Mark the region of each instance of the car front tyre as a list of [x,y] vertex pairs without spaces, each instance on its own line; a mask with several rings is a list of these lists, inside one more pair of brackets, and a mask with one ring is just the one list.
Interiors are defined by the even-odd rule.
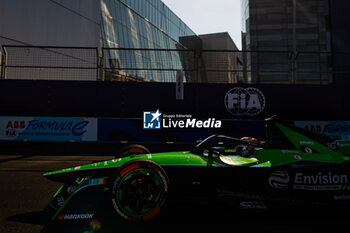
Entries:
[[163,168],[154,162],[146,159],[136,159],[124,164],[116,173],[113,177],[111,186],[112,204],[114,209],[118,215],[127,220],[134,221],[149,221],[159,214],[165,203],[166,197],[169,190],[169,180]]

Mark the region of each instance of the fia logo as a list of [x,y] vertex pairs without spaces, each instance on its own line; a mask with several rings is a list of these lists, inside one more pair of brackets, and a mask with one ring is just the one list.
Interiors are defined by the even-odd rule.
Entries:
[[143,128],[146,129],[161,129],[161,118],[162,112],[161,114],[159,110],[155,111],[157,112],[152,111],[154,112],[149,111],[143,112]]
[[260,114],[264,110],[265,106],[265,97],[263,93],[259,89],[250,87],[251,88],[245,88],[237,87],[228,91],[225,97],[225,105],[228,111],[234,115],[239,116],[247,115],[250,116],[254,116]]

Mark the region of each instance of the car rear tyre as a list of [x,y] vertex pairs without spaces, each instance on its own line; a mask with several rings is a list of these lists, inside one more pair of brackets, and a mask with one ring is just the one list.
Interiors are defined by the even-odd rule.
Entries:
[[134,145],[129,145],[124,147],[120,150],[117,152],[117,156],[114,158],[120,158],[127,157],[132,155],[145,154],[150,154],[150,150],[144,146],[136,144],[132,144]]
[[113,177],[111,190],[113,209],[123,218],[132,221],[148,221],[156,216],[164,206],[169,186],[169,180],[163,168],[152,161],[144,159],[136,159],[124,164]]

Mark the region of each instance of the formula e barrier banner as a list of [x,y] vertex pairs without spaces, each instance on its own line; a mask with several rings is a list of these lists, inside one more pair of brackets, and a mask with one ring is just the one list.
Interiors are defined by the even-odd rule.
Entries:
[[294,123],[296,127],[304,128],[317,132],[326,134],[332,136],[336,137],[337,139],[344,140],[349,140],[350,138],[350,121],[295,121]]
[[97,118],[83,118],[61,117],[20,117],[4,116],[0,118],[0,140],[8,140],[21,141],[25,140],[29,141],[52,142],[78,141],[79,142],[92,142],[97,141]]

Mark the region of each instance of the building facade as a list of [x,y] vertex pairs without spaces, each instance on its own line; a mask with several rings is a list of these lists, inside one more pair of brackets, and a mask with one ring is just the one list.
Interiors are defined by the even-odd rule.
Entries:
[[350,42],[350,24],[343,22],[349,22],[350,18],[349,11],[350,13],[350,2],[347,0],[337,0],[335,1],[330,1],[329,8],[331,33],[332,47],[332,59],[333,57],[332,64],[334,72],[334,82],[338,84],[349,84],[350,80],[348,77],[350,73]]
[[329,21],[328,0],[242,0],[242,50],[247,51],[243,53],[243,61],[245,65],[245,81],[251,83],[270,83],[325,84],[333,83],[331,60],[331,54],[332,50]]
[[100,1],[92,0],[3,0],[1,2],[0,27],[0,45],[17,45],[40,46],[58,46],[81,47],[98,47],[100,43]]
[[175,82],[176,78],[176,70],[183,69],[180,58],[183,52],[181,51],[186,49],[183,45],[179,43],[179,38],[185,36],[191,36],[196,34],[179,18],[160,0],[101,0],[101,21],[102,41],[104,49],[105,65],[107,69],[107,73],[106,77],[112,79],[125,75],[134,80],[148,81]]
[[[195,62],[196,66],[193,66],[194,72],[185,72],[189,82],[204,83],[236,83],[243,82],[243,63],[241,54],[227,31],[220,33],[215,33],[193,36],[181,37],[179,42],[194,52]],[[183,62],[186,68],[191,66],[191,64],[187,65],[188,62]]]
[[[8,65],[6,72],[6,78],[27,79],[51,79],[86,80],[112,80],[125,81],[132,80],[166,82],[176,82],[176,70],[183,69],[180,58],[185,52],[180,52],[186,48],[179,43],[179,37],[194,35],[196,34],[160,0],[7,0],[1,2],[2,13],[0,15],[0,46],[9,45],[30,46],[25,48],[8,48],[6,52]],[[102,66],[105,71],[104,75],[96,75],[95,71],[83,73],[79,78],[79,72],[71,67],[77,68],[81,67],[87,70]],[[54,47],[75,47],[98,48],[98,55],[93,49],[82,51]],[[45,67],[45,69],[14,69],[22,64],[28,67]],[[48,49],[40,48],[34,48],[31,46],[52,46]],[[49,69],[49,66],[60,66],[60,70]],[[58,75],[58,73],[63,71],[64,75]]]
[[206,74],[207,82],[212,83],[237,83],[242,81],[242,63],[241,54],[230,36],[226,31],[222,33],[218,33],[199,35],[199,37],[202,41],[202,49],[204,50],[202,53],[202,57],[204,68]]

